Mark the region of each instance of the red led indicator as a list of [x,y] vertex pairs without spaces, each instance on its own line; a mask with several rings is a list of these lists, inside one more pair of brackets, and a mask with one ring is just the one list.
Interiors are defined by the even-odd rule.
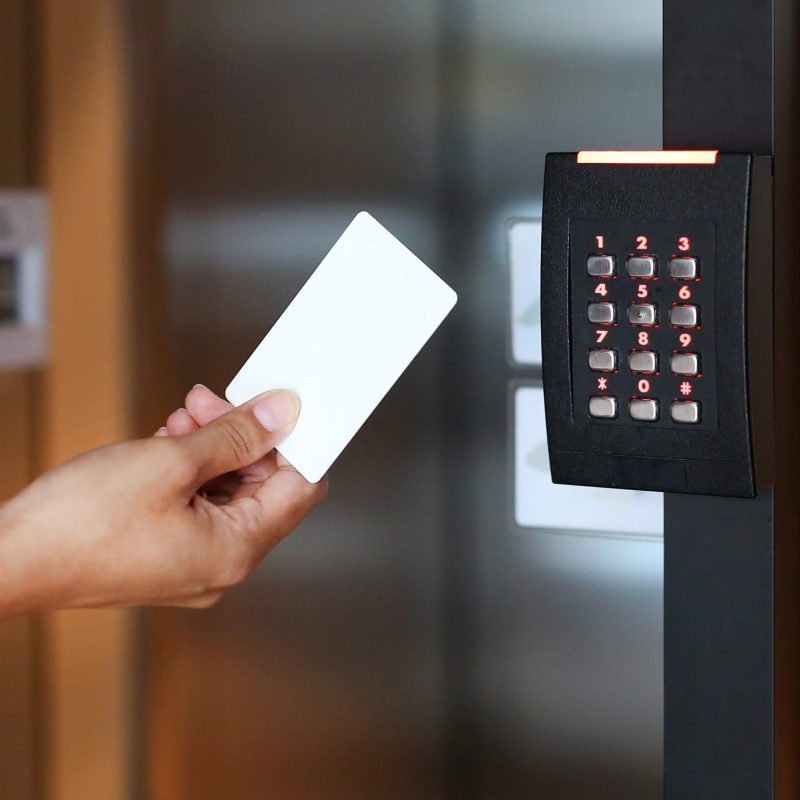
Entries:
[[690,382],[686,381],[680,382],[679,389],[681,395],[685,396],[689,396],[692,394],[693,388]]
[[600,390],[606,390],[608,387],[608,381],[606,377],[601,377],[597,379],[597,388]]
[[667,150],[665,151],[580,151],[577,155],[577,163],[582,164],[649,164],[658,165],[673,164],[682,165],[699,164],[712,165],[717,163],[718,150]]

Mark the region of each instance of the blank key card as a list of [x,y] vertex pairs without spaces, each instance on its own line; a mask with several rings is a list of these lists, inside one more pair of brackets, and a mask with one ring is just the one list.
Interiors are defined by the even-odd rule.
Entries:
[[293,390],[301,398],[301,411],[295,430],[276,449],[310,482],[318,482],[457,302],[456,293],[371,216],[365,212],[358,214],[227,388],[226,396],[236,406],[263,392],[280,388]]

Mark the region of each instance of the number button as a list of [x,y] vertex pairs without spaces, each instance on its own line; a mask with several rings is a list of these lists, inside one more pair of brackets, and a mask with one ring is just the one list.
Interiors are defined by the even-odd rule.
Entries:
[[643,398],[633,398],[629,404],[629,411],[631,418],[638,421],[653,422],[658,420],[659,416],[659,403],[657,399]]
[[587,274],[594,277],[613,277],[616,273],[616,262],[614,256],[610,255],[592,255],[587,258]]
[[589,415],[594,418],[603,419],[613,419],[617,417],[618,409],[617,398],[608,396],[592,396],[589,400]]
[[641,374],[655,374],[658,370],[658,353],[651,351],[633,351],[629,354],[628,363],[631,372]]
[[611,349],[594,349],[589,351],[588,356],[588,365],[590,370],[597,372],[612,372],[616,370],[617,366],[617,354],[615,350]]
[[588,321],[594,324],[614,324],[616,320],[616,304],[612,302],[590,302],[588,306]]
[[685,304],[675,304],[670,309],[669,316],[671,325],[675,327],[690,328],[697,327],[699,320],[699,307],[695,305]]
[[694,257],[683,256],[685,257],[674,257],[669,260],[668,269],[669,276],[674,279],[687,280],[695,280],[698,276],[698,260]]
[[631,278],[646,279],[655,277],[657,269],[656,257],[651,255],[644,255],[640,256],[629,256],[627,259],[627,273]]
[[676,353],[671,356],[670,361],[670,368],[673,374],[684,376],[694,376],[699,374],[700,370],[700,360],[698,354],[694,353]]
[[628,320],[632,325],[643,326],[652,326],[656,324],[657,318],[657,309],[655,304],[647,303],[631,303],[628,308]]

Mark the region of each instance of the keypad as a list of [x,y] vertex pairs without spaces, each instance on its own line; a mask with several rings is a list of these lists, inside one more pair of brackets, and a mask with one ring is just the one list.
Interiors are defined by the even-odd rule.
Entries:
[[683,224],[659,220],[578,220],[570,220],[570,271],[573,395],[573,414],[577,420],[600,424],[658,427],[714,428],[717,424],[713,326],[714,296],[715,227],[713,222],[695,221]]

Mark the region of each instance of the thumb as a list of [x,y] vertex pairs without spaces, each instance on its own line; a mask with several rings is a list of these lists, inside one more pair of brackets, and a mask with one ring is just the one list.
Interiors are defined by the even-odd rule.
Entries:
[[221,416],[203,428],[176,440],[186,449],[191,461],[195,464],[197,479],[200,485],[223,474],[253,464],[268,453],[293,430],[300,410],[300,400],[294,393],[282,389],[263,394]]

